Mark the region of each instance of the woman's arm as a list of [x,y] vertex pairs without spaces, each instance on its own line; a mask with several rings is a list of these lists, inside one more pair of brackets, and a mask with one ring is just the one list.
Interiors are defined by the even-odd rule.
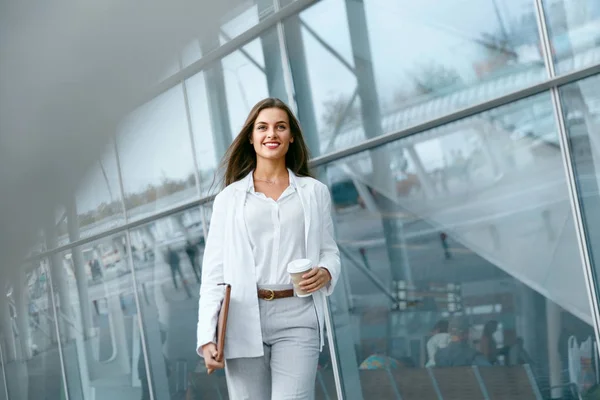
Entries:
[[226,205],[224,200],[221,196],[217,196],[214,201],[210,226],[204,252],[202,267],[202,279],[200,289],[200,293],[197,332],[197,353],[202,356],[202,345],[216,341],[216,329],[221,302],[223,298],[224,292],[223,286],[219,285],[223,280],[223,248],[226,218]]
[[327,296],[331,295],[337,282],[340,272],[340,261],[339,250],[334,237],[334,229],[332,217],[331,196],[326,185],[320,185],[321,209],[321,220],[323,225],[321,228],[321,248],[320,257],[318,265],[327,269],[332,279],[323,289]]

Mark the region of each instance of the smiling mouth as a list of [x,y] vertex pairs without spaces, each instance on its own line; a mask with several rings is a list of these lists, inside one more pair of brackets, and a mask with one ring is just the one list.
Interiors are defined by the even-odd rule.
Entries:
[[278,143],[270,142],[272,143],[264,143],[264,147],[265,146],[270,149],[275,149],[279,147],[281,145]]

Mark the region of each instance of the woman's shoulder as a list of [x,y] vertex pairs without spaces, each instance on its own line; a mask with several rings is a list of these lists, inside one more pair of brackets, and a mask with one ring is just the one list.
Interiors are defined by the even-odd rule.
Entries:
[[231,184],[226,187],[219,192],[215,197],[214,202],[217,203],[227,202],[233,198],[233,193],[235,192],[237,185],[239,181]]
[[310,177],[303,177],[304,181],[304,187],[309,190],[313,192],[320,203],[326,203],[330,200],[331,196],[328,186],[322,182],[314,178]]

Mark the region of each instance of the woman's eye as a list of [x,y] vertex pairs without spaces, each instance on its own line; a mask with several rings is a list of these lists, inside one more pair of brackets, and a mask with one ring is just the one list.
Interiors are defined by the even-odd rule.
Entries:
[[256,128],[259,130],[263,130],[267,127],[264,126],[260,126]]
[[283,125],[279,125],[278,128],[280,130],[285,130],[285,126]]

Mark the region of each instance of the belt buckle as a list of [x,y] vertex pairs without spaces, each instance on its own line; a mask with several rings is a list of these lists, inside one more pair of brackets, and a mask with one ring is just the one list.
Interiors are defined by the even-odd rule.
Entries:
[[275,294],[274,290],[270,289],[264,289],[268,292],[270,292],[269,295],[269,297],[265,297],[264,300],[269,301],[270,301],[274,300],[275,296]]

